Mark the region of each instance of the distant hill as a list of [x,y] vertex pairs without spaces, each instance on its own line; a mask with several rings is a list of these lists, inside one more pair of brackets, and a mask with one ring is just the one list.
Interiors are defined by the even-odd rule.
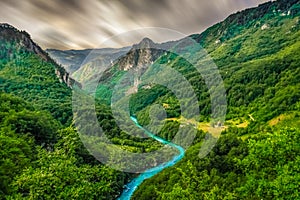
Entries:
[[[109,65],[120,57],[126,54],[131,47],[123,47],[125,48],[115,49],[110,48],[102,49],[97,49],[75,50],[68,50],[64,51],[52,49],[48,49],[47,51],[51,57],[55,60],[65,68],[67,72],[69,72],[74,79],[83,84],[88,81],[93,75],[101,73],[101,70],[99,64],[104,68]],[[97,63],[97,65],[94,64]]]
[[92,50],[91,49],[81,50],[67,50],[65,51],[53,49],[47,49],[46,51],[54,60],[60,64],[71,74],[73,73],[80,68],[81,65],[84,60]]

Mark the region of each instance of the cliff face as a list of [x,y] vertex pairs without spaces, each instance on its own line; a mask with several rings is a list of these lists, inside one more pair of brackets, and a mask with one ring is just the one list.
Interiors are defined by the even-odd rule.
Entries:
[[9,58],[16,57],[21,53],[28,52],[33,53],[39,56],[42,60],[46,62],[50,62],[54,64],[56,74],[60,81],[65,83],[66,84],[71,88],[75,85],[80,86],[76,81],[71,78],[64,68],[60,66],[44,51],[43,51],[41,47],[32,40],[30,35],[26,32],[24,31],[20,31],[14,27],[8,24],[4,23],[3,23],[1,24],[0,25],[0,43],[1,41],[0,48],[1,54],[0,58]]
[[3,41],[7,41],[16,46],[16,48],[23,48],[30,52],[34,53],[40,56],[43,60],[48,61],[49,61],[49,58],[45,52],[34,42],[32,40],[30,36],[27,32],[18,30],[14,27],[8,24],[2,23],[4,24],[0,24],[0,40]]
[[145,38],[138,44],[133,45],[132,49],[123,57],[119,60],[118,65],[119,63],[119,69],[122,70],[127,71],[131,69],[142,70],[146,70],[147,66],[152,63],[167,50],[161,44],[157,44],[152,41],[152,40],[148,38]]

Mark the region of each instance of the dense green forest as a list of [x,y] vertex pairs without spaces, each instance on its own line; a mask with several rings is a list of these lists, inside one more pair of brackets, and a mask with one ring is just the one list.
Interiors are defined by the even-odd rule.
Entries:
[[[191,36],[204,46],[210,54],[219,68],[223,78],[227,93],[228,108],[225,125],[227,127],[223,132],[215,147],[206,158],[200,159],[198,155],[201,143],[196,143],[188,149],[185,158],[174,167],[166,170],[149,180],[145,181],[134,195],[133,199],[290,199],[300,199],[299,182],[299,161],[300,157],[299,138],[300,123],[299,112],[300,87],[299,82],[300,50],[299,1],[279,1],[275,3],[266,3],[258,8],[245,11],[231,16],[224,21],[210,28],[204,34]],[[200,76],[191,75],[196,71],[180,69],[183,64],[178,59],[168,65],[183,73],[188,80],[192,83],[200,101],[201,115],[199,121],[208,121],[209,109],[205,109],[210,99],[205,100],[205,93],[207,89],[203,87],[204,83]],[[157,98],[154,102],[160,104],[170,104],[169,108],[179,105],[170,93]],[[147,124],[149,120],[147,113],[149,108],[145,107],[138,116],[141,123]],[[170,139],[169,133],[163,129],[160,134],[165,138]],[[135,99],[143,98],[147,100],[147,95],[141,95]],[[169,113],[171,117],[176,117],[180,114]],[[160,62],[169,60],[163,56]],[[176,134],[176,126],[167,124],[168,127],[175,127]],[[203,127],[203,123],[199,123],[199,127]]]
[[[142,184],[134,195],[133,199],[295,199],[299,198],[299,168],[297,164],[299,160],[299,101],[300,97],[299,72],[300,27],[299,20],[299,1],[279,1],[270,3],[266,3],[257,8],[248,10],[232,15],[224,21],[210,28],[200,35],[190,36],[204,46],[217,65],[223,78],[227,95],[227,111],[224,131],[216,146],[209,156],[201,160],[198,155],[201,144],[201,130],[193,146],[188,149],[185,158],[174,167],[166,170]],[[165,53],[155,62],[159,64],[165,64],[179,72],[191,83],[199,101],[200,115],[198,119],[183,119],[178,101],[172,92],[166,88],[155,84],[150,87],[139,87],[139,92],[133,95],[131,99],[131,113],[137,115],[140,124],[147,126],[150,122],[151,105],[158,104],[165,108],[168,120],[164,124],[158,135],[168,140],[172,140],[180,124],[193,125],[205,132],[210,122],[211,108],[208,89],[203,78],[191,64],[174,53]],[[97,94],[102,96],[105,101],[111,97],[113,89],[124,72],[116,70],[121,67],[119,63],[107,72],[110,76],[101,78]],[[201,52],[195,52],[195,57],[201,57]]]
[[[1,154],[0,169],[0,199],[87,199],[91,198],[108,199],[116,199],[130,175],[112,169],[103,165],[90,155],[81,142],[79,136],[72,123],[73,117],[71,103],[72,91],[62,79],[56,75],[58,70],[62,75],[65,71],[50,59],[42,50],[38,53],[26,45],[29,41],[34,45],[27,33],[19,31],[5,24],[0,29],[1,50],[0,71],[0,128]],[[105,112],[104,107],[101,114],[109,118],[109,112]]]
[[[155,84],[151,88],[139,87],[139,91],[130,98],[130,113],[136,115],[140,124],[146,126],[150,123],[151,105],[156,104],[165,108],[167,119],[157,135],[171,141],[181,124],[195,127],[197,134],[192,146],[187,149],[185,157],[173,167],[168,168],[152,178],[145,181],[134,194],[133,199],[283,199],[299,199],[300,165],[300,12],[300,2],[296,0],[279,0],[234,14],[200,34],[190,36],[207,50],[219,69],[224,82],[227,95],[227,113],[222,134],[213,150],[204,158],[199,157],[199,151],[210,123],[211,108],[208,90],[201,75],[186,61],[171,53],[162,54],[154,63],[165,64],[179,72],[191,83],[199,101],[200,117],[193,119],[183,119],[178,100],[170,90]],[[95,159],[84,146],[74,125],[72,106],[72,87],[80,90],[79,84],[63,78],[64,69],[58,65],[31,40],[28,34],[2,24],[0,30],[0,176],[0,199],[115,199],[122,193],[125,184],[138,175],[121,172],[104,165]],[[113,143],[126,150],[139,153],[150,152],[161,148],[161,144],[151,139],[136,138],[128,134],[134,127],[129,124],[126,132],[118,127],[107,99],[111,96],[113,87],[125,72],[119,69],[117,64],[100,80],[95,107],[99,123]],[[201,56],[195,52],[194,57]]]

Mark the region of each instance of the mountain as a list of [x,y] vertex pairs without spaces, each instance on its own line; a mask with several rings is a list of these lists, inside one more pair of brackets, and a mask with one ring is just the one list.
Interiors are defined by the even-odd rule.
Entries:
[[162,54],[170,49],[175,43],[176,42],[168,42],[160,44],[154,43],[151,39],[147,38],[144,38],[140,43],[133,45],[131,49],[125,56],[121,57],[118,61],[119,69],[122,70],[127,71],[134,68],[135,69],[141,69],[146,66],[152,63],[159,58]]
[[[131,175],[108,168],[97,161],[86,149],[72,123],[73,119],[72,104],[72,92],[71,88],[80,90],[80,84],[73,80],[65,70],[51,59],[46,52],[37,45],[25,31],[20,31],[8,24],[0,24],[0,149],[0,199],[36,199],[40,198],[47,199],[83,199],[94,198],[113,199],[120,194],[123,185],[127,182]],[[104,118],[112,118],[106,107],[99,105]],[[110,122],[105,128],[116,125]],[[119,130],[115,129],[114,134],[118,134]]]
[[[61,81],[66,83],[69,87],[71,87],[75,84],[77,84],[73,79],[69,77],[69,73],[66,72],[64,68],[56,64],[48,54],[44,51],[34,42],[32,40],[30,36],[27,32],[18,30],[12,26],[8,24],[4,23],[0,24],[0,39],[2,43],[0,48],[1,52],[1,59],[12,57],[16,55],[13,55],[14,50],[18,50],[21,54],[24,51],[29,52],[37,55],[43,60],[55,64],[55,70],[57,75]],[[9,47],[10,46],[5,44],[12,42],[13,46]]]
[[[86,131],[93,148],[88,150],[98,149],[98,132],[93,128],[88,106],[82,105],[77,111],[72,109],[72,89],[80,94],[80,99],[83,103],[91,101],[96,103],[91,106],[100,126],[109,140],[120,149],[137,154],[153,152],[161,149],[164,145],[149,138],[141,138],[132,136],[136,131],[142,135],[143,131],[132,123],[127,113],[116,112],[112,106],[123,104],[144,128],[169,141],[180,133],[184,136],[195,130],[195,137],[190,146],[186,148],[184,158],[174,166],[166,169],[139,185],[131,199],[299,199],[300,127],[300,2],[295,0],[278,0],[236,13],[200,34],[195,34],[180,40],[161,44],[157,44],[147,38],[123,51],[115,50],[115,55],[109,55],[112,49],[95,50],[96,56],[90,51],[85,65],[74,73],[83,83],[84,92],[61,66],[57,65],[30,37],[26,32],[18,30],[7,24],[2,24],[0,30],[0,147],[0,199],[117,199],[123,191],[128,192],[128,183],[138,175],[121,172],[99,163],[82,144],[82,132]],[[212,113],[211,90],[218,91],[218,87],[208,88],[207,83],[201,72],[207,72],[212,83],[218,79],[211,70],[212,65],[217,66],[226,90],[227,111],[225,120],[217,119],[212,122]],[[123,168],[128,160],[113,151],[106,160]],[[185,112],[193,113],[195,107],[190,106],[194,96],[183,95],[187,93],[194,93],[201,116],[196,117],[182,112],[181,106],[189,108]],[[199,157],[199,151],[207,141],[217,141],[206,157]],[[81,51],[78,59],[71,63],[72,58],[61,59],[73,71],[87,52]],[[141,161],[153,168],[161,160],[153,157]],[[211,127],[223,132],[219,136],[208,132]],[[100,145],[99,155],[111,149]],[[75,52],[59,52],[59,56],[66,55],[75,55]],[[182,87],[181,82],[188,82],[191,87]],[[83,124],[75,127],[77,120],[83,120]],[[174,76],[171,71],[176,71],[181,76]],[[105,56],[98,59],[98,51]],[[154,77],[148,82],[142,82],[149,77]],[[118,98],[120,93],[125,93],[124,98]],[[194,66],[200,66],[200,72],[196,70]],[[130,167],[136,167],[136,163],[132,162]],[[222,110],[222,105],[213,110]],[[132,72],[139,72],[136,76],[132,76]],[[185,141],[185,137],[180,137],[180,141]],[[204,49],[198,47],[200,43]],[[168,68],[173,70],[162,71]]]
[[71,88],[76,87],[80,87],[80,84],[73,80],[65,70],[65,69],[57,64],[49,57],[47,53],[40,48],[35,42],[33,42],[29,34],[24,31],[20,31],[8,24],[0,24],[0,56],[0,91],[17,95],[22,98],[33,103],[33,104],[41,109],[50,111],[54,117],[63,123],[70,123],[71,117]]
[[[145,38],[137,44],[135,44],[131,47],[125,47],[126,51],[123,51],[121,55],[118,52],[118,56],[113,56],[116,54],[112,54],[111,61],[110,63],[106,62],[102,62],[93,58],[93,56],[87,57],[85,62],[87,63],[79,70],[74,73],[73,77],[82,77],[81,82],[83,85],[83,89],[90,93],[94,93],[97,86],[100,86],[96,91],[103,94],[99,96],[105,97],[104,100],[108,102],[111,95],[111,91],[114,86],[114,78],[117,82],[121,77],[123,73],[133,69],[140,71],[139,73],[143,74],[147,69],[147,67],[153,63],[162,55],[175,45],[178,41],[171,41],[159,44],[153,42],[150,38]],[[86,72],[88,72],[88,76]]]
[[[50,59],[37,44],[32,41],[30,36],[27,32],[23,31],[19,31],[14,27],[10,25],[5,23],[1,23],[0,26],[1,35],[0,36],[1,41],[15,43],[19,43],[17,44],[19,48],[25,48],[25,49],[38,55],[44,60],[46,61],[50,60]],[[8,57],[10,52],[4,50],[9,50],[7,49],[2,49],[3,54],[0,54],[4,57]],[[2,47],[3,48],[4,44]]]
[[64,51],[52,49],[48,49],[47,51],[52,58],[66,69],[76,81],[80,82],[86,89],[90,87],[88,86],[98,81],[99,77],[103,73],[109,73],[111,67],[117,63],[123,68],[127,70],[138,65],[140,67],[143,65],[148,64],[153,62],[164,52],[170,48],[175,44],[174,41],[167,42],[162,44],[155,44],[152,40],[148,38],[144,38],[139,44],[135,44],[130,47],[125,47],[118,49],[109,48],[99,49],[73,50],[68,50]]
[[[130,101],[130,114],[135,115],[141,125],[147,127],[154,121],[151,117],[159,115],[153,111],[152,105],[160,105],[165,109],[167,118],[163,127],[152,127],[151,131],[158,130],[157,135],[171,141],[176,134],[179,126],[193,126],[205,132],[212,126],[220,126],[224,123],[222,135],[211,153],[204,160],[198,157],[202,136],[188,149],[185,159],[173,168],[167,170],[142,184],[134,194],[133,199],[223,199],[228,197],[232,199],[274,199],[283,197],[296,198],[297,192],[292,191],[298,186],[299,174],[293,166],[299,164],[298,149],[300,128],[299,110],[300,88],[299,76],[300,25],[300,0],[279,0],[266,3],[254,8],[239,12],[230,16],[223,21],[209,28],[201,34],[194,34],[185,39],[173,42],[167,50],[163,51],[158,47],[162,44],[156,44],[148,38],[133,46],[129,52],[115,62],[112,66],[105,70],[101,77],[95,75],[85,87],[90,93],[89,83],[92,89],[97,84],[96,97],[103,100],[109,105],[115,89],[120,84],[119,90],[127,95],[131,94]],[[144,85],[138,77],[130,77],[131,70],[145,74],[148,68],[151,72],[156,64],[167,65],[181,74],[192,86],[197,97],[200,110],[200,118],[184,118],[181,113],[180,104],[171,90],[158,84]],[[205,69],[207,56],[203,59],[203,51],[198,51],[181,42],[190,38],[202,45],[217,66],[223,79],[227,97],[227,112],[225,122],[211,121],[211,103],[210,94],[205,81],[199,72],[184,59],[172,52],[173,48],[187,49],[193,52],[189,56]],[[121,85],[127,81],[135,85],[131,88]],[[286,187],[281,187],[285,182],[290,184]],[[121,102],[122,98],[118,101],[115,96],[114,101]],[[165,76],[167,80],[173,76]],[[291,169],[290,173],[283,169]],[[185,99],[187,105],[190,99]]]
[[70,73],[73,78],[79,82],[84,85],[88,81],[89,81],[92,75],[98,74],[102,72],[101,68],[105,68],[120,57],[124,55],[129,51],[130,47],[123,47],[125,48],[115,49],[111,48],[99,49],[74,50],[69,50],[63,51],[51,49],[47,50],[50,56],[60,64]]
[[65,50],[65,51],[53,49],[47,49],[46,51],[54,60],[65,68],[67,72],[68,72],[71,74],[78,70],[81,66],[81,65],[84,60],[89,54],[92,50],[93,49],[79,50]]
[[[293,105],[297,103],[298,94],[295,89],[298,87],[296,77],[292,78],[288,82],[292,95],[289,99],[285,99],[286,103],[282,104],[284,100],[280,97],[287,88],[282,87],[287,80],[283,78],[288,74],[297,74],[299,42],[299,1],[282,1],[270,2],[263,4],[256,8],[252,8],[232,15],[223,21],[213,26],[202,33],[188,36],[201,44],[211,57],[219,69],[224,81],[228,97],[228,108],[227,120],[235,120],[250,121],[248,114],[253,114],[259,118],[261,117],[265,120],[269,120],[283,112],[292,108]],[[199,99],[200,108],[202,116],[208,116],[210,112],[209,107],[209,96],[206,87],[203,86],[204,81],[200,74],[195,72],[192,68],[188,68],[189,63],[185,63],[186,68],[182,67],[184,61],[177,56],[167,51],[162,51],[159,45],[146,38],[141,43],[136,45],[110,69],[106,70],[99,81],[98,94],[107,100],[111,98],[111,91],[128,69],[133,69],[138,70],[144,66],[153,63],[165,64],[182,73],[192,84]],[[153,96],[149,90],[140,88],[141,96],[137,95],[136,99],[142,99],[146,102],[164,104],[170,104],[166,102],[175,102],[170,92],[163,92],[165,97]],[[171,43],[170,49],[181,43],[181,40]],[[195,52],[194,58],[201,58],[201,52]],[[266,95],[272,90],[272,94]],[[176,107],[176,105],[168,105],[172,107]],[[282,105],[286,105],[283,109]]]
[[[134,194],[132,199],[263,199],[289,199],[298,198],[300,194],[292,191],[298,187],[299,173],[293,166],[299,164],[299,148],[293,145],[299,146],[300,141],[300,120],[299,115],[300,83],[299,79],[300,69],[300,1],[277,0],[263,4],[258,7],[245,10],[232,15],[223,21],[209,28],[201,34],[195,34],[190,36],[203,46],[217,65],[223,78],[227,96],[227,111],[224,131],[210,154],[201,160],[198,155],[201,145],[197,142],[187,150],[184,160],[173,168],[164,171],[153,178],[145,181]],[[154,62],[167,64],[184,75],[192,85],[198,97],[201,115],[199,120],[181,118],[180,110],[176,112],[176,98],[168,91],[162,93],[156,87],[151,90],[140,87],[138,93],[131,98],[131,103],[144,102],[143,106],[135,108],[139,122],[145,126],[151,123],[150,115],[151,111],[150,105],[156,104],[163,105],[169,118],[169,123],[176,122],[182,126],[187,125],[193,125],[205,131],[209,127],[210,101],[204,81],[199,74],[190,68],[181,68],[184,62],[176,58],[168,63],[172,55],[164,55]],[[172,134],[172,125],[166,126],[158,133],[161,137],[172,139],[177,132],[176,127]],[[285,173],[283,169],[290,169],[291,171]],[[160,92],[160,96],[152,95]],[[201,57],[196,52],[195,57]],[[169,107],[173,107],[170,111]]]
[[104,70],[111,66],[111,64],[127,53],[130,48],[131,47],[123,47],[125,48],[115,49],[110,48],[102,49],[95,49],[87,56],[85,60],[82,64],[80,69],[73,73],[73,77],[84,85],[88,82],[90,82],[93,76],[101,74]]

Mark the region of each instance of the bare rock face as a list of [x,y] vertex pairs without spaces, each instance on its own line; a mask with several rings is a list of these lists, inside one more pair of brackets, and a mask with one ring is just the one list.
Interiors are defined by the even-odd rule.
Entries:
[[268,24],[264,24],[261,28],[261,30],[265,30],[270,28]]
[[[24,31],[20,31],[14,27],[6,23],[1,23],[0,26],[0,49],[5,48],[3,49],[8,48],[2,45],[3,43],[8,42],[13,45],[15,49],[21,49],[24,51],[30,52],[35,54],[39,56],[44,61],[53,63],[55,67],[56,74],[59,79],[70,87],[74,87],[72,86],[75,85],[79,86],[81,85],[71,78],[64,68],[57,64],[44,50],[32,40],[30,35],[26,32]],[[2,51],[8,54],[10,54],[12,50],[11,49],[7,49],[7,51]]]
[[127,55],[120,59],[119,63],[120,69],[121,70],[127,71],[131,69],[135,69],[144,71],[147,67],[148,65],[153,63],[158,57],[162,55],[165,51],[159,44],[155,44],[152,40],[148,38],[145,38],[138,44],[133,45],[132,49],[127,53]]
[[17,46],[25,48],[27,51],[32,52],[40,56],[43,60],[48,61],[49,61],[49,57],[47,55],[36,43],[32,41],[31,37],[27,32],[18,30],[14,27],[8,24],[4,23],[3,23],[1,24],[0,25],[0,40],[5,40],[13,42]]

